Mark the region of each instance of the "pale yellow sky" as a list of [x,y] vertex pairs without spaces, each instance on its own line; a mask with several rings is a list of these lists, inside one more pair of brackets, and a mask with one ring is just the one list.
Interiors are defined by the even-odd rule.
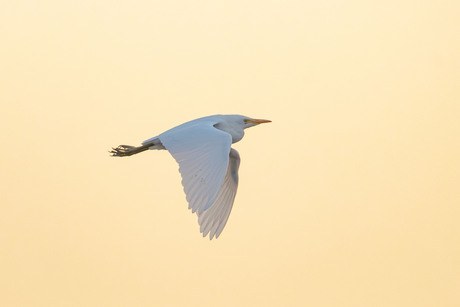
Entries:
[[[0,306],[458,306],[460,301],[460,192],[460,56],[460,2],[456,1],[127,1],[24,1],[5,1],[0,4],[1,159],[0,200]],[[273,123],[247,130],[245,138],[234,146],[241,154],[240,185],[229,221],[220,238],[212,241],[201,238],[196,217],[188,211],[176,163],[167,152],[149,152],[123,159],[110,158],[106,150],[121,143],[134,145],[182,122],[211,114],[236,114],[271,119]]]

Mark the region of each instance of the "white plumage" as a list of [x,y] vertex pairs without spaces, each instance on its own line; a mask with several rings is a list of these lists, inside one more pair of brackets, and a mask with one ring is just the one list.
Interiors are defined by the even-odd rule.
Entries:
[[200,232],[205,236],[209,235],[210,239],[219,237],[228,219],[232,208],[238,185],[238,171],[240,160],[238,152],[231,148],[231,144],[240,141],[244,135],[244,129],[263,123],[271,122],[267,120],[255,119],[238,115],[214,115],[193,120],[173,128],[157,136],[144,141],[141,146],[137,147],[125,145],[121,145],[111,150],[112,156],[129,156],[150,149],[167,149],[178,163],[182,179],[182,183],[190,209],[198,215],[198,221],[200,225]]

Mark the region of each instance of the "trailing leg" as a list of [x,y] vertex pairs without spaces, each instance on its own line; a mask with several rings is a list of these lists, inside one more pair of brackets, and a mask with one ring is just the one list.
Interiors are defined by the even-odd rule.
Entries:
[[125,145],[120,145],[117,147],[112,149],[110,152],[113,156],[121,157],[134,155],[135,154],[148,150],[151,145],[144,145],[136,147],[135,146]]

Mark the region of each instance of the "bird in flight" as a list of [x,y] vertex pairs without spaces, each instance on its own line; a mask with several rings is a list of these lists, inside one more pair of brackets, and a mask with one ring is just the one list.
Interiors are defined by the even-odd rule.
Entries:
[[179,165],[179,171],[182,177],[182,183],[190,209],[197,214],[201,232],[205,238],[209,233],[209,238],[218,238],[226,224],[232,208],[238,185],[238,172],[240,161],[239,153],[230,145],[239,141],[244,137],[244,129],[272,121],[261,119],[255,119],[239,115],[214,115],[193,120],[177,126],[143,142],[141,146],[120,145],[109,152],[114,156],[119,157],[130,156],[148,150],[168,150]]

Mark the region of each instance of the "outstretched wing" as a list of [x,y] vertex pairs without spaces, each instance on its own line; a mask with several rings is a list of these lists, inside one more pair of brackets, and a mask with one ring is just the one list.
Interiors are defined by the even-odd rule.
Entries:
[[211,240],[214,236],[218,238],[224,227],[225,226],[231,211],[236,193],[238,184],[238,171],[240,162],[240,158],[238,152],[231,148],[229,156],[229,161],[226,175],[221,189],[217,198],[210,208],[200,213],[197,213],[201,231],[205,237],[208,233]]
[[232,141],[231,135],[221,130],[217,129],[211,124],[196,124],[176,127],[158,136],[161,142],[179,164],[179,168],[182,178],[182,183],[190,209],[194,212],[200,213],[209,208],[216,200],[224,180],[229,162],[229,154]]

